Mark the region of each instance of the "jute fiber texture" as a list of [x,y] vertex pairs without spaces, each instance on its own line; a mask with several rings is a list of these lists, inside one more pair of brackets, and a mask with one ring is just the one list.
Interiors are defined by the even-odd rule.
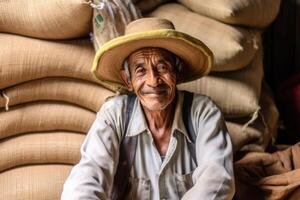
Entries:
[[149,13],[151,11],[157,7],[161,4],[171,1],[172,0],[139,0],[136,4],[137,8],[139,8],[143,14]]
[[226,122],[231,138],[233,143],[234,151],[249,151],[264,152],[268,146],[268,145],[272,144],[276,140],[277,134],[278,125],[279,113],[270,90],[265,84],[263,84],[261,97],[260,102],[261,109],[258,114],[258,118],[251,124],[247,124],[247,118],[245,119],[241,118]]
[[212,73],[209,75],[192,82],[185,83],[178,86],[179,89],[207,95],[219,106],[221,110],[224,114],[226,119],[235,118],[246,117],[250,117],[260,109],[259,102],[261,91],[261,87],[263,76],[263,67],[262,52],[260,49],[257,53],[255,58],[250,65],[241,70],[230,72],[216,73]]
[[93,42],[95,50],[97,50],[106,42],[119,36],[124,35],[126,25],[132,21],[142,17],[140,12],[134,5],[131,0],[113,0],[107,1],[99,0],[95,0],[90,4],[93,8]]
[[59,200],[63,189],[63,185],[71,170],[72,165],[28,165],[30,166],[19,167],[5,172],[0,174],[0,199],[7,200]]
[[150,13],[150,16],[161,17],[172,21],[175,26],[176,30],[189,34],[194,37],[199,39],[205,43],[210,48],[214,54],[215,62],[212,71],[231,71],[243,68],[250,63],[258,49],[258,44],[260,40],[259,32],[255,30],[231,26],[198,14],[191,11],[179,4],[172,3],[170,4],[166,4],[161,6],[154,11]]
[[95,52],[92,45],[88,39],[81,39],[56,42],[52,41],[29,38],[20,36],[0,33],[0,46],[1,44],[0,53],[0,89],[2,89],[16,84],[31,80],[47,77],[71,77],[100,83],[94,77],[91,72],[91,68]]
[[300,142],[287,149],[273,152],[274,153],[253,152],[249,153],[239,161],[235,162],[234,166],[236,187],[236,200],[243,200],[262,199],[267,200],[300,200]]
[[235,153],[239,151],[248,151],[263,152],[265,148],[265,147],[262,146],[263,135],[265,130],[265,126],[262,121],[261,117],[259,117],[255,122],[255,129],[252,124],[252,126],[248,126],[244,128],[245,120],[243,119],[237,120],[240,122],[234,122],[226,121],[226,125],[232,141],[233,147],[233,152]]
[[27,0],[26,3],[22,0],[7,0],[1,1],[0,8],[0,32],[14,33],[26,36],[47,39],[69,39],[83,36],[87,36],[91,28],[92,10],[90,6],[84,3],[84,0],[43,0],[45,1],[37,0]]
[[206,16],[228,23],[233,24],[244,25],[254,27],[262,28],[268,25],[274,20],[278,13],[280,8],[280,4],[281,0],[176,0],[183,4],[192,10]]
[[51,100],[62,101],[78,105],[92,111],[97,112],[100,108],[107,98],[114,95],[114,93],[107,89],[96,84],[91,82],[78,79],[68,78],[45,78],[26,82],[22,84],[16,85],[2,90],[2,97],[0,97],[0,108],[7,107],[7,109],[11,106],[29,102],[44,100]]
[[89,130],[90,126],[95,119],[95,113],[86,109],[70,104],[63,103],[59,102],[38,102],[34,103],[23,104],[18,106],[13,107],[8,111],[0,111],[0,139],[21,134],[23,133],[51,131],[69,131],[74,132],[85,133]]
[[12,137],[5,139],[0,140],[0,173],[5,170],[24,165],[37,164],[49,164],[53,163],[58,164],[70,164],[75,165],[80,159],[80,147],[86,135],[82,134],[73,132],[45,132],[43,133],[30,133],[19,136]]

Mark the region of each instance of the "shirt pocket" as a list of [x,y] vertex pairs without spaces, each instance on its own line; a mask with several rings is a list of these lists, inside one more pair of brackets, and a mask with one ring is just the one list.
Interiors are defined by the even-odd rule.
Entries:
[[180,175],[182,174],[175,174],[175,178],[178,194],[180,198],[183,197],[184,194],[193,186],[193,182],[192,177],[193,171],[191,172],[186,174]]
[[126,199],[129,200],[150,200],[150,194],[151,186],[150,181],[149,179],[141,178],[137,178],[129,177],[130,191],[129,191]]

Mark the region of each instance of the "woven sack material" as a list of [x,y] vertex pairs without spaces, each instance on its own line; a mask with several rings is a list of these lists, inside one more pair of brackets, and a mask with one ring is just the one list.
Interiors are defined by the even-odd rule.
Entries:
[[83,0],[48,0],[44,1],[36,0],[27,0],[25,4],[23,0],[7,0],[5,1],[1,1],[0,8],[0,32],[5,32],[18,34],[33,37],[47,39],[69,39],[87,35],[91,29],[92,10],[89,5],[85,4]]
[[173,0],[139,0],[136,4],[137,8],[139,8],[142,13],[145,14],[151,11],[160,5],[167,2],[171,1]]
[[284,150],[278,150],[271,153],[263,152],[254,152],[248,153],[239,160],[234,163],[234,168],[236,188],[236,199],[239,200],[289,200],[300,200],[300,144],[299,142],[294,145]]
[[42,79],[35,80],[4,89],[2,92],[2,99],[0,96],[0,108],[7,107],[19,104],[36,101],[43,100],[52,100],[63,101],[78,105],[93,111],[96,112],[100,109],[101,106],[107,98],[115,94],[109,90],[102,87],[94,83],[78,79],[66,78],[44,78]]
[[59,200],[63,189],[63,185],[71,170],[73,166],[69,165],[28,165],[30,166],[21,167],[10,170],[0,174],[0,199],[7,200]]
[[231,121],[227,121],[226,124],[231,137],[233,143],[234,151],[249,151],[264,152],[268,145],[272,144],[275,140],[277,136],[278,121],[279,117],[279,113],[272,96],[271,91],[265,84],[263,84],[261,97],[260,102],[262,108],[257,119],[252,123],[248,125],[247,120],[242,118]]
[[258,31],[228,25],[192,12],[182,5],[173,3],[161,6],[151,13],[150,16],[161,17],[172,21],[175,26],[176,30],[189,34],[203,41],[213,52],[215,59],[215,63],[211,71],[230,71],[243,68],[249,64],[257,51],[260,38]]
[[106,42],[119,36],[124,35],[126,25],[132,21],[142,17],[140,12],[134,5],[131,0],[95,0],[90,4],[93,8],[93,42],[95,50],[97,50]]
[[257,27],[261,28],[265,27],[271,23],[275,18],[279,12],[280,4],[281,0],[212,0],[176,0],[183,4],[192,10],[206,16],[228,23],[242,25]]
[[19,136],[12,137],[7,139],[2,139],[0,142],[0,173],[5,170],[9,169],[23,165],[36,164],[49,164],[53,163],[58,164],[76,164],[80,159],[80,147],[83,141],[85,136],[84,134],[65,132],[51,132],[47,133],[32,133]]
[[67,104],[58,102],[39,102],[35,103],[31,103],[17,106],[13,107],[8,111],[0,111],[0,139],[24,133],[34,132],[49,131],[70,131],[84,133],[88,131],[90,126],[95,119],[95,113],[86,109],[71,104]]
[[263,77],[263,67],[262,52],[261,50],[257,52],[257,55],[250,65],[245,68],[241,70],[231,72],[217,73],[212,73],[212,74],[192,82],[185,83],[178,86],[179,89],[183,90],[187,90],[196,93],[204,94],[212,98],[213,101],[219,106],[221,110],[224,114],[226,119],[233,118],[248,117],[258,112],[259,108],[260,110],[259,102],[261,90],[261,85]]
[[95,53],[92,45],[87,39],[83,39],[57,42],[28,38],[20,36],[1,33],[0,36],[0,42],[1,46],[0,51],[0,89],[30,80],[47,77],[70,77],[82,79],[100,83],[95,78],[90,71]]

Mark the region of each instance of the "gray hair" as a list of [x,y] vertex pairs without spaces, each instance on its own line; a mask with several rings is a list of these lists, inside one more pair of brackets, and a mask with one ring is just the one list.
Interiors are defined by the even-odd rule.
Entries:
[[124,62],[124,69],[129,81],[131,81],[131,76],[129,68],[128,60],[126,59]]

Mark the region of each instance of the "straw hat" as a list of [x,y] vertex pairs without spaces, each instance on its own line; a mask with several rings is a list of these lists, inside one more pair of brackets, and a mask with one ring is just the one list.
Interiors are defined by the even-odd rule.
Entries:
[[182,59],[185,64],[183,71],[183,81],[186,82],[195,80],[209,73],[210,70],[213,64],[213,54],[205,44],[199,40],[191,36],[181,32],[176,31],[173,24],[168,20],[160,18],[142,18],[137,20],[136,20],[127,25],[124,36],[118,37],[104,44],[97,52],[94,61],[92,71],[96,77],[99,80],[110,84],[115,91],[122,91],[126,90],[126,87],[120,76],[120,72],[123,68],[123,64],[125,60],[130,54],[139,49],[146,47],[157,47],[165,49],[173,53]]

